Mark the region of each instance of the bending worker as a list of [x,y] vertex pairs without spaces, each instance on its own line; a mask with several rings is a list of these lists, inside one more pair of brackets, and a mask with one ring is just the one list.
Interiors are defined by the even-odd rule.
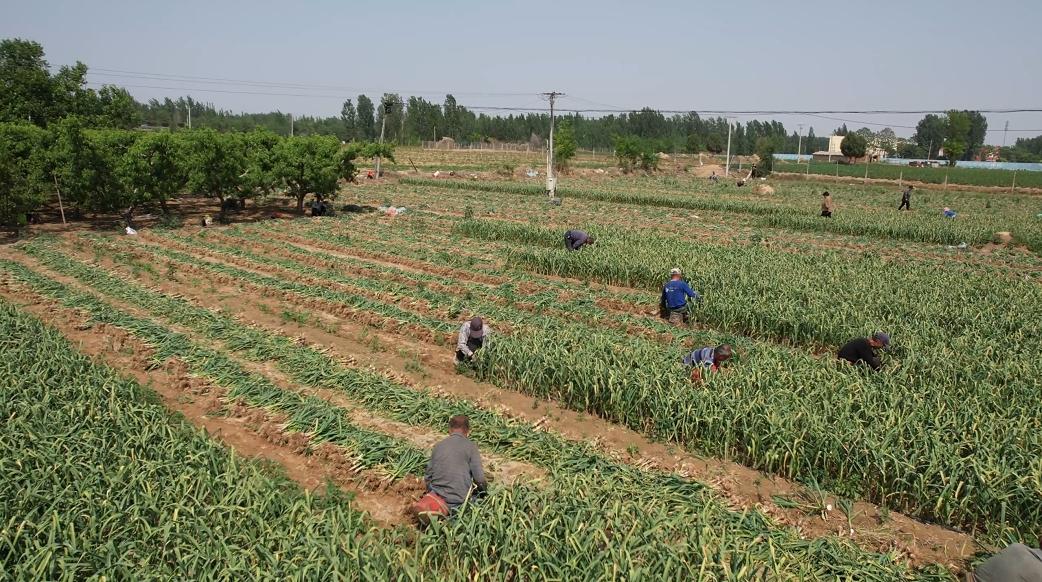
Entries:
[[834,203],[831,195],[828,191],[824,191],[821,206],[821,217],[831,218],[834,207]]
[[687,323],[689,319],[689,312],[688,297],[696,301],[701,301],[701,296],[690,287],[688,283],[681,278],[682,273],[679,268],[673,268],[670,272],[671,279],[664,284],[660,304],[662,315],[671,323]]
[[876,350],[886,350],[890,344],[890,338],[888,334],[882,331],[876,331],[870,338],[857,338],[848,342],[838,350],[837,358],[853,364],[863,363],[876,371],[881,370],[881,362]]
[[710,372],[718,372],[721,365],[732,357],[732,347],[728,344],[721,344],[715,347],[704,347],[693,351],[683,358],[684,365],[691,367],[691,381],[694,383],[700,383],[703,377],[703,371]]
[[586,245],[591,245],[595,243],[595,238],[584,231],[580,230],[568,230],[564,236],[566,249],[572,251],[576,251]]
[[432,515],[447,517],[452,515],[458,507],[469,499],[483,497],[487,489],[480,453],[476,445],[469,439],[470,429],[468,416],[463,415],[452,416],[449,422],[449,436],[435,445],[425,471],[424,480],[427,493],[411,507],[413,512],[422,523],[428,521]]
[[457,362],[471,361],[475,352],[483,347],[488,335],[490,331],[489,327],[483,322],[482,318],[476,316],[468,322],[464,322],[461,327],[459,332],[456,355]]

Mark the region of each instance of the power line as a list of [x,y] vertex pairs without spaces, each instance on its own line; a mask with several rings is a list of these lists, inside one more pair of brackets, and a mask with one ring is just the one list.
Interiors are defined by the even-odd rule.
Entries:
[[161,73],[155,73],[95,67],[88,69],[88,75],[94,75],[121,78],[134,78],[138,79],[206,84],[237,85],[283,89],[319,90],[362,92],[393,92],[420,95],[450,94],[468,96],[507,96],[512,97],[535,96],[536,92],[458,92],[435,90],[397,89],[379,89],[332,85],[261,81],[215,77],[195,76]]

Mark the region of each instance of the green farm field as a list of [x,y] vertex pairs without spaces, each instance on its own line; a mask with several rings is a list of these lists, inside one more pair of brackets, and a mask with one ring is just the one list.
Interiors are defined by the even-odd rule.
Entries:
[[[900,180],[930,184],[943,184],[947,181],[948,185],[989,187],[1011,189],[1028,188],[1035,189],[1042,188],[1042,172],[1032,171],[1016,171],[1000,169],[948,167],[914,167],[882,163],[868,164],[867,178],[874,179]],[[866,164],[849,165],[825,162],[805,162],[799,163],[778,161],[775,170],[779,172],[858,178],[866,178]]]
[[[344,186],[335,203],[363,209],[331,217],[270,220],[216,227],[144,228],[134,237],[81,228],[41,234],[0,249],[0,359],[5,392],[0,447],[7,476],[0,566],[15,578],[234,578],[438,580],[506,579],[951,580],[1010,541],[1034,542],[1042,521],[1042,196],[917,190],[910,212],[898,213],[899,190],[891,186],[771,179],[772,195],[696,177],[683,158],[656,176],[614,174],[607,159],[589,154],[559,181],[562,206],[547,205],[540,178],[526,178],[520,168],[542,168],[536,155],[406,150],[398,152],[386,178]],[[404,511],[419,495],[426,456],[452,414],[469,414],[491,479],[490,496],[450,521],[420,532]],[[673,327],[657,316],[658,292],[675,266],[704,297],[688,327]],[[885,329],[895,342],[876,375],[835,363],[833,353],[840,343]],[[496,334],[472,370],[454,367],[455,330],[474,314],[485,317]],[[728,342],[738,353],[723,372],[693,386],[680,361],[687,350]],[[599,243],[576,253],[565,252],[561,235],[569,228],[587,229]],[[831,190],[838,206],[831,221],[816,216],[822,189]],[[387,204],[408,209],[397,217],[375,210]],[[960,212],[954,221],[939,216],[943,205]],[[995,244],[996,232],[1010,232],[1012,242]]]

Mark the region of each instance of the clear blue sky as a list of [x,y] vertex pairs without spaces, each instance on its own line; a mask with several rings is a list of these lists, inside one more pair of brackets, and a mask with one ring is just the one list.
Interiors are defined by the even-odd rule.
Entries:
[[[540,107],[540,91],[557,90],[567,93],[562,108],[651,107],[662,109],[973,109],[1042,107],[1042,2],[1035,0],[860,2],[830,1],[602,2],[458,0],[355,2],[348,1],[188,0],[179,2],[125,1],[0,0],[0,37],[22,37],[42,42],[52,66],[82,61],[92,68],[91,82],[123,84],[139,99],[188,94],[232,111],[280,111],[316,115],[338,115],[342,100],[364,92],[375,98],[386,91],[424,95],[439,103],[449,91],[464,105]],[[236,85],[136,78],[100,69],[303,85],[299,88]],[[1013,129],[1042,129],[1042,114],[989,115],[989,143],[1001,143],[1004,121]],[[919,116],[835,116],[894,125],[899,135],[909,135]],[[782,117],[785,126],[813,125],[818,135],[825,135],[842,122],[810,117]],[[300,96],[208,92],[202,89],[306,95]],[[1008,141],[1035,134],[1010,131]]]

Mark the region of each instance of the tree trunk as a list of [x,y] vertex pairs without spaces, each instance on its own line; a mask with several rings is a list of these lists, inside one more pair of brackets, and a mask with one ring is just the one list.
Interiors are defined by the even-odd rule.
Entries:
[[159,201],[162,213],[165,215],[169,214],[168,204],[166,198],[160,198],[160,200]]
[[134,206],[132,205],[122,214],[126,223],[126,226],[132,228],[136,228],[133,223],[133,218]]
[[296,193],[297,199],[297,212],[303,215],[304,211],[304,200],[306,196],[306,193]]

